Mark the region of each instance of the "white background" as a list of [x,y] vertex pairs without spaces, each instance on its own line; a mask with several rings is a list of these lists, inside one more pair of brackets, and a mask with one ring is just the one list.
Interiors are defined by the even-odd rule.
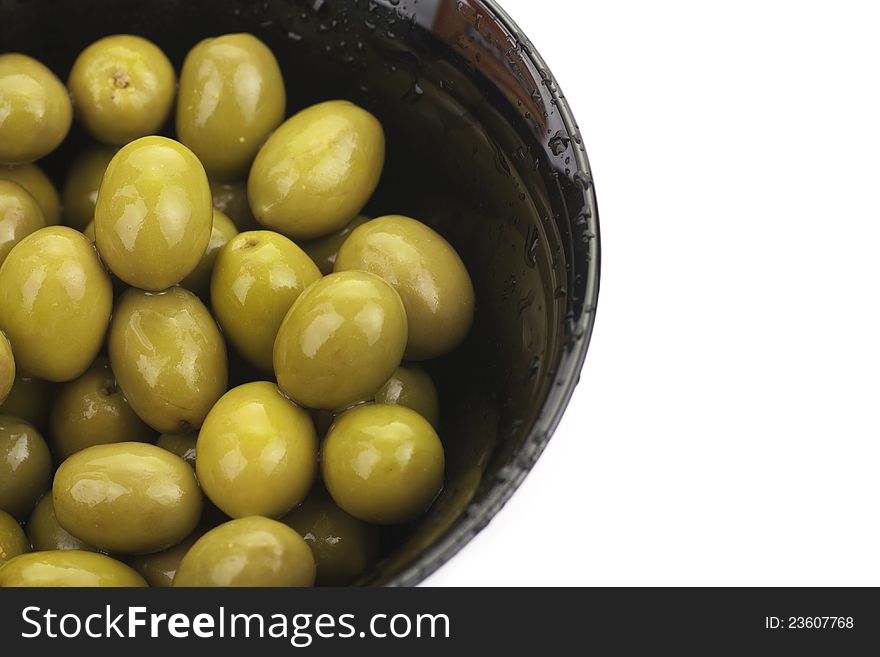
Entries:
[[880,403],[880,43],[876,5],[868,2],[656,2],[556,0],[500,0],[553,70],[579,121],[591,161],[599,201],[603,254],[601,290],[594,336],[580,385],[557,433],[527,481],[487,529],[425,583],[435,585],[880,585]]

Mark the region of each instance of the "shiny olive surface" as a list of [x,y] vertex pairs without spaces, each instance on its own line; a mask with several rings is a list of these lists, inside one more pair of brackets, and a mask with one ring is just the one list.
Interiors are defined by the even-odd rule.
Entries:
[[161,136],[150,136],[131,142],[119,150],[106,169],[98,195],[95,211],[96,244],[105,263],[122,281],[141,289],[158,291],[180,282],[197,267],[205,252],[211,236],[213,213],[210,189],[203,167],[193,153],[179,142]]
[[222,248],[239,233],[235,225],[224,213],[214,209],[213,216],[211,237],[201,260],[195,269],[181,282],[182,286],[197,294],[201,298],[206,299],[210,296],[211,278],[217,258]]
[[204,492],[224,513],[234,518],[255,515],[279,517],[303,500],[311,488],[317,469],[317,438],[311,418],[307,412],[280,394],[275,384],[268,382],[253,382],[236,387],[225,394],[210,411],[199,433],[196,451],[196,472]]
[[25,519],[43,493],[49,489],[52,469],[52,461],[47,444],[37,430],[28,423],[10,416],[0,415],[0,508],[20,520]]
[[439,356],[451,350],[462,341],[470,328],[474,312],[474,289],[469,275],[461,259],[453,248],[444,238],[427,226],[414,219],[399,215],[391,215],[377,218],[355,229],[339,250],[335,265],[335,271],[358,270],[368,271],[380,276],[395,287],[406,307],[409,329],[409,341],[406,352],[406,358],[420,360]]
[[240,232],[258,230],[262,228],[253,217],[247,198],[247,185],[245,181],[239,181],[231,183],[209,180],[214,208],[226,214],[235,224]]
[[330,410],[344,407],[355,401],[371,397],[399,366],[407,340],[407,324],[403,304],[394,289],[379,277],[363,272],[344,272],[327,276],[310,286],[297,300],[287,313],[278,332],[274,349],[274,368],[279,385],[284,392],[304,406]]
[[155,444],[159,447],[168,451],[178,456],[188,463],[191,467],[195,467],[198,432],[192,432],[184,434],[164,434],[160,435]]
[[110,362],[124,395],[135,412],[149,425],[161,433],[186,433],[200,427],[209,410],[226,390],[228,368],[225,344],[214,319],[196,296],[179,286],[159,293],[150,293],[132,289],[123,294],[116,307],[109,337]]
[[315,562],[311,550],[300,535],[283,523],[262,517],[254,516],[229,521],[213,529],[197,540],[180,563],[174,581],[174,587],[311,587],[315,580]]
[[51,412],[49,438],[52,451],[60,461],[83,449],[94,445],[130,441],[151,442],[157,433],[146,425],[134,412],[118,388],[115,376],[107,360],[99,357],[86,373],[77,379],[62,385]]
[[317,489],[304,502],[281,520],[301,535],[311,548],[316,562],[316,584],[324,586],[342,586],[350,584],[366,570],[377,558],[379,549],[379,533],[377,527],[358,520],[338,507],[323,489]]
[[342,228],[359,213],[376,188],[384,165],[385,143],[382,126],[373,115],[348,101],[337,100],[320,103],[302,110],[283,123],[269,138],[256,156],[248,178],[248,195],[252,212],[259,223],[296,239],[310,239],[327,235]]
[[0,587],[143,587],[148,586],[143,578],[134,570],[121,562],[102,554],[75,550],[34,552],[21,555],[9,561],[0,571]]
[[217,258],[211,282],[212,309],[226,335],[237,351],[252,364],[266,371],[272,371],[273,346],[280,326],[288,310],[307,287],[322,277],[317,267],[303,251],[289,239],[274,232],[261,230],[242,233],[230,241]]
[[378,524],[396,524],[414,519],[426,510],[441,490],[444,474],[444,450],[439,438],[430,423],[413,410],[398,405],[368,404],[347,411],[335,420],[322,446],[321,464],[324,483],[333,499],[342,509],[359,519]]
[[16,368],[11,346],[5,334],[0,331],[0,404],[3,404],[13,389],[16,377]]
[[76,453],[61,464],[56,473],[52,490],[55,511],[59,524],[75,536],[100,549],[121,554],[144,554],[166,549],[183,540],[198,524],[202,510],[203,498],[192,468],[180,458],[154,445],[132,442],[93,446]]
[[201,41],[188,53],[182,67],[176,117],[177,135],[201,160],[210,176],[225,180],[233,180],[245,176],[258,150],[284,117],[286,101],[284,82],[278,63],[270,49],[253,35],[241,33],[225,35]]
[[174,98],[176,78],[172,64],[156,45],[141,37],[129,35],[114,35],[99,39],[84,49],[75,60],[68,79],[68,86],[74,99],[76,117],[93,137],[107,144],[122,145],[134,139],[157,132],[169,116]]
[[341,229],[327,236],[307,241],[302,243],[302,248],[316,264],[324,276],[333,272],[339,248],[355,228],[369,221],[369,217],[361,214],[354,219]]
[[183,558],[198,538],[204,534],[204,530],[197,529],[180,543],[165,550],[150,554],[138,556],[132,559],[131,565],[152,587],[171,587],[176,573]]
[[26,55],[16,53],[0,54],[0,164],[20,164],[34,161],[50,153],[63,141],[69,130],[72,120],[72,106],[67,90],[58,78],[42,63]]
[[6,415],[18,418],[31,424],[41,432],[48,431],[48,419],[51,407],[54,401],[56,390],[55,385],[41,379],[23,376],[18,371],[12,388],[4,402],[0,403],[0,415]]
[[0,267],[0,330],[5,331],[13,347],[17,368],[23,373],[56,382],[69,381],[81,375],[96,357],[104,338],[109,321],[112,303],[112,285],[90,241],[79,232],[65,226],[49,226],[30,234],[15,246]]
[[407,366],[398,368],[385,384],[378,390],[375,396],[375,402],[384,404],[401,405],[414,410],[431,423],[436,429],[439,425],[439,406],[437,390],[429,375],[418,366]]
[[25,237],[46,225],[42,211],[34,198],[20,185],[14,182],[6,180],[0,180],[0,265],[4,260],[13,247]]
[[24,532],[16,519],[5,511],[0,510],[0,568],[7,561],[19,555],[29,551],[29,543]]
[[28,519],[26,526],[27,536],[34,549],[38,551],[55,550],[80,550],[96,552],[96,548],[73,536],[58,523],[55,513],[52,492],[48,491],[36,506]]
[[60,223],[61,211],[61,201],[54,184],[37,164],[27,164],[18,166],[0,166],[0,180],[9,180],[22,186],[36,201],[42,210],[46,225],[56,225]]
[[114,147],[103,145],[93,145],[79,153],[71,166],[62,191],[64,223],[79,230],[84,230],[86,226],[93,222],[99,187],[107,167],[118,149]]

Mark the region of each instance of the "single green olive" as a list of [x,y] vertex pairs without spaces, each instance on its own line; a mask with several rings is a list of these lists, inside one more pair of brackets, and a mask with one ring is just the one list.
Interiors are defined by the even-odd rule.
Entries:
[[85,448],[95,445],[131,441],[151,442],[157,434],[139,418],[119,390],[115,376],[106,358],[98,358],[86,373],[77,379],[62,385],[50,414],[50,447],[60,461]]
[[228,367],[225,344],[213,317],[197,297],[183,288],[174,287],[158,294],[131,289],[124,293],[117,304],[109,335],[109,354],[112,367],[123,393],[134,411],[149,425],[161,433],[186,433],[200,427],[207,413],[227,388]]
[[72,121],[72,106],[67,90],[60,80],[42,63],[26,55],[16,53],[0,54],[0,149],[0,163],[10,165],[32,162],[52,152],[66,137]]
[[316,584],[324,586],[341,586],[348,585],[365,572],[378,556],[379,546],[379,536],[378,527],[358,520],[338,507],[323,489],[319,488],[311,493],[303,503],[281,520],[297,531],[311,548],[316,562]]
[[61,202],[57,190],[52,182],[39,166],[35,164],[27,164],[14,167],[0,166],[0,180],[9,180],[22,186],[35,200],[42,210],[46,225],[59,225],[61,215]]
[[302,243],[302,248],[316,264],[324,276],[332,273],[339,249],[344,242],[354,229],[370,220],[367,216],[360,214],[341,229],[329,235]]
[[16,519],[5,511],[0,510],[0,567],[9,560],[19,555],[29,551],[30,547],[26,536],[24,532]]
[[160,447],[176,455],[181,458],[194,468],[196,461],[196,449],[198,432],[192,432],[184,434],[161,434],[155,444]]
[[252,34],[240,33],[202,40],[187,54],[182,67],[175,125],[179,139],[196,153],[210,176],[225,180],[232,180],[245,176],[257,152],[269,135],[284,119],[286,100],[285,86],[278,63],[270,49]]
[[98,193],[103,176],[110,162],[118,149],[114,147],[103,145],[93,145],[79,153],[70,168],[62,191],[64,223],[79,230],[83,230],[89,223],[93,222]]
[[35,551],[60,550],[79,550],[97,552],[96,548],[73,536],[59,524],[55,514],[53,498],[51,491],[44,495],[36,506],[28,519],[26,526],[26,533]]
[[183,540],[198,525],[203,505],[202,495],[192,468],[178,457],[154,445],[132,442],[90,446],[62,462],[56,473],[52,490],[55,511],[58,523],[73,535],[102,550],[123,554],[143,554],[163,550]]
[[262,228],[254,218],[249,205],[247,195],[247,184],[243,180],[231,183],[209,180],[214,208],[226,214],[235,224],[239,232],[258,230]]
[[230,241],[217,258],[211,282],[212,309],[229,340],[240,354],[252,364],[266,371],[272,371],[273,346],[280,326],[288,310],[307,287],[322,277],[317,267],[301,249],[289,239],[274,232],[261,230],[242,233]]
[[0,509],[21,520],[26,518],[42,494],[49,488],[52,471],[52,461],[47,444],[41,435],[32,425],[15,417],[0,415]]
[[181,282],[182,286],[197,294],[200,298],[207,299],[210,295],[211,279],[217,258],[222,248],[239,233],[235,225],[224,213],[214,209],[213,216],[211,237],[201,260],[194,270]]
[[336,100],[317,104],[303,110],[288,119],[272,134],[257,154],[248,178],[248,195],[251,208],[257,221],[294,239],[310,239],[328,235],[342,228],[360,212],[377,186],[384,165],[385,143],[382,126],[372,114],[348,101]]
[[322,446],[321,465],[324,483],[333,499],[342,509],[359,519],[378,524],[394,524],[412,520],[424,512],[441,491],[444,474],[444,450],[439,438],[430,423],[413,410],[397,405],[369,404],[350,409],[335,420]]
[[156,133],[166,121],[171,111],[175,92],[176,76],[171,62],[155,44],[141,37],[129,35],[114,35],[99,39],[84,49],[75,60],[68,79],[68,86],[74,99],[76,117],[94,138],[111,145],[121,145],[140,137]]
[[0,330],[0,406],[4,403],[14,387],[16,376],[16,369],[15,362],[10,343],[4,333]]
[[41,433],[48,432],[48,419],[56,392],[56,386],[49,382],[36,378],[24,376],[19,372],[5,401],[0,404],[0,414],[15,417],[30,423]]
[[17,366],[23,373],[56,382],[69,381],[81,375],[95,358],[101,348],[110,318],[112,303],[112,284],[93,246],[82,233],[63,226],[49,226],[30,234],[15,246],[0,267],[0,330],[5,331],[13,347]]
[[0,180],[0,266],[12,248],[25,237],[46,225],[42,211],[34,198],[21,186],[14,182],[6,180]]
[[59,550],[28,553],[18,556],[6,563],[0,571],[0,587],[146,587],[147,583],[136,571],[121,562],[102,554],[76,550]]
[[468,272],[455,250],[445,239],[429,227],[414,219],[397,214],[377,218],[355,229],[339,250],[335,265],[335,271],[357,270],[368,271],[380,276],[394,286],[400,295],[406,308],[409,327],[409,341],[406,352],[407,359],[421,360],[443,355],[459,344],[469,331],[474,316],[474,289]]
[[229,521],[213,529],[197,540],[180,562],[173,584],[177,587],[311,587],[315,580],[315,562],[311,550],[300,535],[283,523],[262,517],[254,516]]
[[437,390],[429,375],[418,366],[407,366],[398,368],[385,384],[378,390],[375,396],[375,402],[383,404],[401,405],[414,410],[431,423],[436,429],[439,425],[439,406]]
[[273,361],[274,369],[280,388],[297,402],[307,407],[333,410],[371,396],[391,375],[400,363],[407,340],[407,325],[405,311],[399,296],[390,285],[378,277],[365,272],[344,272],[330,275],[313,284],[302,293],[285,316],[275,341]]
[[178,569],[183,558],[193,545],[205,532],[203,528],[198,528],[181,542],[165,550],[150,554],[137,556],[131,560],[131,565],[152,587],[171,587]]
[[309,414],[281,394],[275,384],[263,381],[245,384],[228,391],[211,409],[199,433],[196,451],[196,472],[204,493],[225,513],[234,518],[255,515],[279,517],[303,500],[311,488],[317,469],[317,436]]

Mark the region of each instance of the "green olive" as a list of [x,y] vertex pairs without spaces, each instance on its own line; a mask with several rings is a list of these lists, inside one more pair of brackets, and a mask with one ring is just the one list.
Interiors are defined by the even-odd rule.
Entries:
[[196,153],[210,175],[223,180],[231,180],[245,176],[257,152],[269,135],[284,119],[286,99],[284,83],[278,63],[270,49],[252,34],[239,33],[201,40],[187,55],[182,68],[176,118],[176,127],[179,138]]
[[37,164],[28,164],[19,166],[10,167],[0,166],[0,180],[9,180],[22,186],[35,200],[42,210],[46,225],[56,225],[60,223],[61,209],[61,202],[57,190],[52,182]]
[[35,507],[27,522],[26,529],[28,537],[35,551],[60,550],[80,550],[96,552],[96,548],[73,536],[58,523],[55,513],[52,493],[48,492]]
[[95,211],[96,244],[106,265],[124,282],[141,289],[158,291],[180,282],[198,266],[210,241],[213,216],[210,190],[203,167],[193,153],[180,143],[164,137],[152,136],[139,139],[121,148],[108,165],[99,190]]
[[5,331],[13,347],[17,367],[24,373],[57,382],[69,381],[81,375],[95,358],[102,345],[110,317],[112,302],[112,284],[90,241],[79,232],[65,226],[49,226],[30,234],[15,246],[0,267],[0,330]]
[[94,145],[79,153],[70,168],[62,193],[64,212],[64,223],[79,230],[83,230],[89,223],[93,221],[99,188],[106,169],[118,149],[114,147],[102,145]]
[[316,584],[324,586],[341,586],[349,584],[366,571],[379,555],[379,533],[377,527],[360,521],[339,508],[322,488],[310,494],[304,502],[281,520],[301,534],[312,550],[316,564]]
[[198,431],[184,434],[162,434],[156,442],[156,446],[160,447],[176,455],[181,458],[194,468],[196,460],[196,450]]
[[111,145],[121,145],[140,137],[156,133],[166,121],[170,113],[174,97],[176,78],[172,64],[156,45],[141,37],[129,35],[115,35],[102,38],[85,48],[75,60],[68,79],[68,85],[73,96],[77,118],[94,138]]
[[253,516],[229,521],[213,529],[197,540],[180,562],[173,584],[178,587],[311,587],[315,580],[315,562],[311,551],[301,536],[288,526],[277,521],[257,516]]
[[165,550],[152,554],[137,556],[132,561],[132,567],[143,576],[150,586],[157,587],[171,587],[176,573],[183,558],[197,540],[204,532],[197,529],[180,543]]
[[309,414],[281,395],[273,382],[253,382],[231,389],[212,408],[200,430],[196,451],[196,472],[204,492],[224,513],[234,518],[255,515],[279,517],[303,500],[311,488],[317,469],[317,437]]
[[29,551],[30,547],[26,536],[24,532],[16,519],[4,511],[0,510],[0,567],[9,560],[19,555]]
[[447,353],[463,340],[470,328],[474,313],[474,290],[469,274],[455,250],[442,236],[417,220],[398,215],[391,215],[375,219],[355,229],[339,250],[335,265],[335,271],[358,270],[373,272],[392,284],[399,293],[406,308],[409,327],[409,341],[406,352],[407,358],[417,360],[432,358]]
[[52,469],[52,461],[47,444],[38,431],[28,423],[10,416],[0,415],[0,509],[21,520],[27,517],[42,494],[49,488]]
[[342,509],[359,519],[378,524],[394,524],[412,520],[425,511],[440,492],[444,475],[444,450],[439,438],[430,423],[413,410],[398,405],[370,404],[357,407],[342,414],[333,424],[322,446],[321,465],[324,483],[333,499]]
[[107,360],[99,357],[86,373],[77,379],[63,385],[57,396],[50,415],[50,444],[55,455],[62,461],[82,449],[95,445],[131,441],[151,442],[157,434],[137,416],[119,390],[115,376]]
[[202,298],[210,297],[211,278],[217,258],[222,248],[239,233],[235,224],[223,213],[214,208],[211,237],[201,260],[195,269],[181,282],[182,286],[192,291]]
[[6,180],[0,180],[0,266],[12,248],[25,237],[46,225],[42,211],[33,197],[19,184]]
[[429,375],[422,369],[416,366],[399,367],[390,378],[377,392],[375,396],[375,402],[383,404],[398,404],[414,410],[431,423],[436,429],[439,425],[439,407],[437,391],[435,386]]
[[0,55],[0,164],[22,164],[37,160],[53,151],[66,137],[72,121],[72,106],[67,90],[58,78],[42,63],[26,55],[14,53]]
[[18,418],[29,423],[42,433],[48,431],[48,419],[55,396],[55,385],[41,379],[23,376],[18,372],[11,390],[6,399],[0,406],[0,415],[6,415]]
[[82,231],[83,235],[93,243],[95,242],[95,224],[93,220],[84,227]]
[[333,410],[372,396],[399,366],[407,340],[406,316],[401,300],[393,288],[377,276],[361,272],[345,272],[328,276],[313,284],[301,294],[285,316],[275,341],[273,363],[279,386],[287,395],[306,407]]
[[211,283],[212,308],[227,337],[241,355],[254,365],[266,371],[272,371],[273,346],[280,326],[288,310],[307,287],[321,278],[320,271],[303,251],[286,237],[270,231],[252,231],[239,234],[221,251],[216,263]]
[[10,343],[4,333],[0,332],[0,406],[4,403],[12,390],[16,379],[16,367]]
[[141,554],[159,551],[175,545],[185,538],[198,525],[203,505],[202,495],[192,468],[178,457],[154,445],[132,442],[93,446],[76,453],[61,464],[56,473],[52,490],[55,512],[59,524],[75,536],[102,550],[123,554]]
[[310,239],[327,235],[342,228],[360,212],[377,186],[384,165],[385,144],[382,126],[372,114],[348,101],[336,100],[321,103],[302,110],[286,121],[272,134],[258,153],[249,174],[248,193],[251,208],[257,221],[294,239]]
[[329,235],[302,243],[302,248],[316,264],[324,276],[332,273],[339,249],[344,242],[354,229],[370,220],[367,216],[360,214],[341,229]]
[[159,293],[151,293],[130,289],[120,298],[115,311],[109,337],[110,361],[124,395],[135,412],[149,425],[161,433],[186,433],[200,427],[207,413],[227,388],[228,367],[225,344],[213,318],[195,295],[179,286]]
[[146,582],[138,573],[128,566],[106,555],[76,550],[60,550],[35,552],[21,555],[9,561],[0,571],[0,587],[146,587]]
[[239,232],[258,230],[262,227],[256,222],[250,209],[247,197],[247,184],[243,181],[229,183],[212,180],[209,182],[212,193],[213,204],[214,208],[226,214],[235,224]]

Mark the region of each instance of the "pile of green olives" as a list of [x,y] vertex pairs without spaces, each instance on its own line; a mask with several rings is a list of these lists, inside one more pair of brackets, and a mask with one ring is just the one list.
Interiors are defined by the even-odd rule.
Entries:
[[[437,232],[412,216],[363,214],[383,174],[386,136],[377,117],[350,101],[330,99],[288,115],[288,90],[272,50],[251,34],[230,34],[204,40],[191,49],[178,70],[155,43],[134,35],[110,35],[86,46],[73,63],[66,84],[35,58],[16,52],[0,56],[0,586],[336,586],[357,583],[380,558],[380,526],[414,522],[428,510],[443,488],[445,461],[438,390],[422,363],[458,348],[472,325],[475,301],[470,275],[453,247]],[[60,194],[37,162],[64,143],[72,126],[92,140],[72,157]]]

